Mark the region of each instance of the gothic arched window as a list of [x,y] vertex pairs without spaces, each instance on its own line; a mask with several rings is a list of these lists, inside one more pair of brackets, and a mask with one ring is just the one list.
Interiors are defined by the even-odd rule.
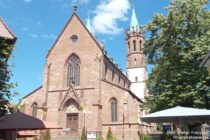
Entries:
[[136,41],[134,39],[133,43],[134,51],[136,51]]
[[140,48],[140,52],[142,49],[142,41],[140,40],[139,44],[140,42],[140,47],[139,45]]
[[114,98],[113,97],[110,101],[111,107],[111,121],[113,122],[117,122],[117,115],[118,117],[117,112],[117,100]]
[[33,103],[31,107],[32,109],[32,116],[35,117],[36,117],[37,113],[37,109],[38,105],[35,101],[35,103]]
[[128,47],[129,52],[130,50],[130,42],[127,43]]
[[137,60],[135,58],[134,60],[134,64],[136,67],[137,63]]
[[68,68],[67,79],[67,86],[73,85],[78,86],[80,85],[80,67],[79,62],[80,64],[79,58],[75,55],[74,55],[70,57]]

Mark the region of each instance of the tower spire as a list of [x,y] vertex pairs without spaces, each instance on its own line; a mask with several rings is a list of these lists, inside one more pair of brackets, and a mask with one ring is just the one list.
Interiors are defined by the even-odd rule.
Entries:
[[137,26],[139,26],[136,14],[134,7],[133,7],[131,20],[130,25],[130,29],[131,33],[133,31],[139,31],[139,27]]
[[89,15],[88,13],[88,17],[87,21],[86,26],[91,33],[93,34],[93,32],[90,22]]

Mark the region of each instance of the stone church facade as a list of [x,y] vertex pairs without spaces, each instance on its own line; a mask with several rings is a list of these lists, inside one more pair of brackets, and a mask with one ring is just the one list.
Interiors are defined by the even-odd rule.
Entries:
[[[143,99],[147,92],[145,85],[146,72],[145,59],[143,53],[144,36],[135,22],[133,23],[133,27],[128,30],[126,34],[127,60],[127,75],[124,74],[110,58],[108,58],[102,44],[99,44],[91,32],[88,26],[84,25],[75,10],[70,19],[66,25],[51,49],[49,51],[46,57],[46,63],[44,69],[44,78],[43,85],[24,97],[22,104],[25,107],[21,110],[28,114],[51,123],[59,125],[65,129],[61,130],[52,130],[51,136],[55,139],[62,139],[76,135],[80,136],[83,126],[87,129],[89,135],[106,138],[107,132],[110,126],[115,137],[119,140],[138,140],[138,132],[143,133],[150,133],[154,126],[141,122],[139,117],[146,113],[140,109],[139,105],[143,103]],[[133,14],[135,20],[135,10]]]

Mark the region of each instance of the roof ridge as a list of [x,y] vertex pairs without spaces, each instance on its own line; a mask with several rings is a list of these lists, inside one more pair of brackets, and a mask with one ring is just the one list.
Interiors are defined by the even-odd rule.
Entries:
[[17,38],[14,34],[9,28],[4,21],[3,18],[0,17],[0,21],[1,21],[3,25],[14,38],[14,39],[18,39]]

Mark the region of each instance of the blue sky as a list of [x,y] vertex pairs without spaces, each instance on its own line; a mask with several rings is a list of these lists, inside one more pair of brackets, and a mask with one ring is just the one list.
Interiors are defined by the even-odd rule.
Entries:
[[10,60],[11,67],[13,75],[11,81],[18,83],[18,86],[13,89],[21,94],[13,98],[13,102],[17,102],[22,97],[29,93],[38,87],[42,85],[43,77],[43,70],[46,59],[47,52],[52,46],[58,36],[73,13],[72,6],[75,2],[78,6],[77,13],[85,24],[86,22],[88,13],[96,35],[99,42],[105,41],[105,47],[108,53],[120,66],[125,72],[126,68],[125,63],[126,58],[125,39],[124,31],[129,27],[132,10],[132,5],[134,5],[139,23],[142,26],[152,19],[152,14],[157,13],[161,13],[165,14],[168,12],[163,8],[169,5],[170,0],[97,0],[0,0],[0,16],[14,33],[18,38],[14,52],[13,51],[14,58]]

